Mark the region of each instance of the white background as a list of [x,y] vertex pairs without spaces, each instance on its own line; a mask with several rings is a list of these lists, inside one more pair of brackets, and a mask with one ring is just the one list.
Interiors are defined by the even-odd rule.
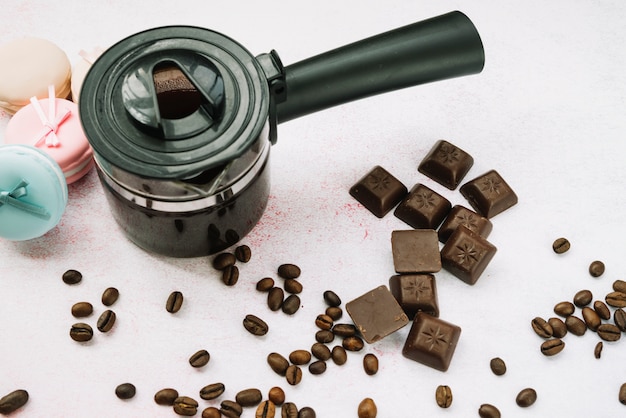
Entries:
[[[497,0],[465,1],[240,1],[33,1],[3,0],[0,15],[0,42],[27,35],[43,37],[57,43],[75,63],[80,50],[107,46],[138,31],[162,25],[189,24],[210,28],[236,39],[255,55],[277,49],[285,65],[383,31],[458,9],[470,16],[483,38],[487,62],[481,74],[402,90],[349,104],[281,124],[271,163],[272,190],[267,210],[257,227],[243,241],[254,250],[251,262],[241,266],[241,281],[233,288],[224,287],[209,258],[175,259],[151,255],[128,242],[111,217],[95,172],[70,187],[70,202],[60,225],[45,236],[29,242],[0,241],[0,396],[20,387],[28,390],[32,399],[15,417],[173,417],[172,409],[154,404],[153,393],[168,386],[197,399],[200,387],[222,381],[228,389],[221,399],[232,399],[239,390],[256,386],[265,393],[275,384],[284,387],[289,401],[316,409],[318,417],[356,417],[357,404],[366,396],[376,400],[380,417],[472,417],[482,403],[494,403],[506,417],[605,417],[626,415],[626,407],[617,401],[618,388],[626,381],[626,341],[606,343],[601,360],[592,355],[598,336],[588,331],[583,337],[565,336],[566,350],[551,359],[539,353],[540,339],[529,327],[533,316],[553,317],[552,306],[586,287],[602,300],[615,279],[624,279],[625,136],[626,5],[622,1],[530,0],[514,4]],[[352,355],[342,368],[330,363],[326,373],[316,377],[305,371],[302,383],[292,388],[264,362],[268,353],[307,348],[314,342],[314,317],[324,309],[323,290],[334,289],[345,302],[387,282],[393,271],[390,243],[391,230],[409,228],[391,214],[379,220],[348,195],[348,188],[375,165],[382,165],[409,187],[420,181],[447,197],[453,203],[467,204],[458,191],[449,191],[419,174],[415,168],[436,140],[444,138],[465,150],[476,159],[466,181],[495,168],[518,194],[519,204],[492,219],[495,228],[489,239],[499,250],[477,285],[469,286],[443,271],[437,274],[441,318],[463,327],[462,335],[449,371],[442,373],[404,358],[401,353],[408,327]],[[294,262],[302,267],[302,308],[293,317],[270,311],[253,285],[264,276],[274,276],[279,263]],[[68,338],[73,302],[92,301],[97,311],[87,321],[95,325],[103,289],[115,285],[122,295],[114,308],[119,319],[112,331],[82,345]],[[270,334],[260,339],[245,332],[240,321],[250,312],[270,323]],[[450,385],[455,398],[447,411],[436,406],[433,393],[438,384]],[[533,407],[524,410],[515,404],[516,393],[528,386],[536,388],[539,398]],[[164,310],[165,299],[173,289],[182,291],[186,298],[182,310],[174,316]],[[361,358],[368,351],[380,357],[380,372],[371,378],[362,371]],[[192,369],[186,360],[201,347],[211,352],[211,362],[201,370]],[[114,388],[127,380],[137,385],[137,397],[126,402],[115,398]],[[85,275],[81,285],[70,287],[61,281],[62,272],[73,267]],[[489,370],[489,359],[500,355],[508,364],[507,374],[498,378]],[[559,235],[571,239],[572,249],[559,257],[550,246]],[[608,268],[601,278],[592,278],[586,270],[593,259],[603,260]],[[0,143],[9,116],[0,112]],[[217,403],[201,401],[201,407]]]

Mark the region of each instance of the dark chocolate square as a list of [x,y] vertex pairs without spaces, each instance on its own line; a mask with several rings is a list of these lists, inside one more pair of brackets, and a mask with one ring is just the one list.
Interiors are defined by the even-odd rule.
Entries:
[[407,195],[408,190],[400,181],[380,166],[375,166],[369,173],[364,176],[355,184],[350,189],[348,193],[375,215],[380,218],[382,218]]
[[455,325],[422,312],[418,312],[414,319],[408,336],[405,342],[402,353],[405,357],[441,371],[445,371],[448,369],[461,334],[461,328]]
[[454,145],[444,140],[438,140],[430,151],[418,166],[418,171],[451,190],[454,190],[460,183],[472,166],[474,161],[471,155]]
[[417,183],[411,190],[394,211],[394,215],[414,228],[424,228],[435,229],[439,226],[451,209],[451,203],[444,197],[424,185]]
[[408,324],[409,320],[401,307],[386,286],[382,285],[345,304],[346,310],[352,319],[355,325],[365,341],[371,343],[378,341]]
[[389,289],[405,312],[411,321],[419,311],[424,312],[435,317],[439,317],[439,310],[437,293],[435,276],[431,274],[408,274],[404,275],[395,275],[390,278],[389,283]]
[[493,226],[490,220],[480,215],[475,212],[460,205],[455,205],[451,210],[439,228],[438,233],[439,241],[445,244],[449,237],[459,225],[463,225],[472,231],[478,234],[487,239],[492,230]]
[[468,229],[464,225],[459,225],[449,238],[441,251],[441,258],[443,267],[461,280],[471,285],[475,284],[497,251],[496,247],[490,243],[484,238]]
[[480,214],[488,218],[491,218],[509,208],[515,205],[518,201],[518,197],[511,188],[499,174],[496,170],[491,170],[486,173],[476,178],[461,186],[460,191],[474,209]]
[[430,229],[417,229],[415,230],[400,230],[392,231],[391,241],[394,266],[396,273],[432,273],[440,271],[442,267],[437,231]]

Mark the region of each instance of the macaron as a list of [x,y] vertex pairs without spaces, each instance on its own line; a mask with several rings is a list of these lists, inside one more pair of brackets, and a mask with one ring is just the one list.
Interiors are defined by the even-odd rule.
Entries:
[[81,88],[84,80],[90,68],[100,55],[104,52],[103,48],[97,47],[89,51],[81,50],[79,53],[80,59],[72,66],[71,85],[72,101],[78,103]]
[[63,174],[59,166],[50,156],[33,146],[19,145],[0,145],[0,237],[15,241],[22,241],[37,238],[47,233],[58,224],[66,208],[68,197],[67,185]]
[[39,38],[28,37],[11,41],[0,46],[0,107],[11,115],[28,104],[31,97],[43,98],[47,97],[48,85],[54,85],[57,97],[68,98],[71,93],[71,64],[65,52],[52,42]]
[[51,86],[49,93],[50,98],[44,99],[37,99],[33,97],[30,104],[19,110],[8,122],[5,135],[5,144],[23,144],[33,146],[46,153],[55,160],[60,167],[68,184],[75,182],[89,172],[94,165],[93,151],[84,133],[78,112],[77,104],[69,100],[54,98],[54,92]]

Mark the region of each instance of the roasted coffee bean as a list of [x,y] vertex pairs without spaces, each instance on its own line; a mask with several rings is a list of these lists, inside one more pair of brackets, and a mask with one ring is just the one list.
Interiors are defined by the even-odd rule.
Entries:
[[605,303],[601,301],[598,300],[594,302],[593,307],[595,311],[601,319],[605,320],[609,320],[611,317],[611,313],[609,309]]
[[597,329],[598,336],[603,340],[608,341],[618,341],[621,337],[621,331],[616,325],[612,324],[601,324]]
[[298,280],[294,279],[286,279],[283,285],[285,291],[292,294],[299,294],[303,291],[303,287],[302,285]]
[[560,318],[554,317],[552,317],[548,319],[548,324],[552,327],[553,333],[553,337],[558,338],[563,338],[567,333],[567,327],[565,323]]
[[269,290],[267,300],[268,307],[273,311],[277,311],[281,309],[284,299],[284,292],[282,288],[278,287],[274,287]]
[[179,396],[178,391],[174,389],[170,388],[165,388],[156,392],[154,396],[154,401],[159,405],[173,406],[174,402]]
[[379,361],[376,355],[371,353],[367,353],[363,358],[363,367],[366,374],[371,376],[376,374],[378,372],[379,366]]
[[619,291],[615,291],[608,293],[605,298],[606,303],[611,306],[617,308],[622,308],[626,307],[626,293]]
[[342,365],[346,363],[347,359],[347,353],[345,349],[341,346],[337,345],[331,350],[331,357],[334,363],[338,365]]
[[302,378],[302,371],[300,367],[296,365],[292,364],[293,365],[289,365],[287,369],[285,374],[287,382],[291,385],[293,386],[299,384]]
[[340,306],[342,302],[340,298],[336,293],[331,290],[326,290],[323,294],[323,296],[324,300],[329,307],[338,307]]
[[275,418],[275,413],[276,407],[274,403],[270,400],[262,401],[257,408],[255,415],[255,418]]
[[363,341],[360,337],[356,336],[351,336],[353,337],[347,337],[343,339],[342,344],[342,345],[346,350],[355,352],[358,351],[362,350],[364,346],[364,342]]
[[267,334],[269,330],[269,326],[265,321],[258,317],[251,314],[247,314],[243,321],[243,325],[246,330],[252,334],[258,336],[262,336]]
[[297,279],[301,274],[301,269],[297,265],[291,264],[283,264],[278,267],[277,272],[279,276],[284,279]]
[[342,309],[340,307],[336,307],[330,306],[325,310],[325,314],[329,316],[335,321],[340,320],[343,314],[343,313]]
[[281,308],[284,314],[293,315],[299,310],[301,303],[300,298],[295,294],[291,294],[286,298],[282,304]]
[[111,330],[116,321],[116,315],[114,311],[110,310],[106,310],[100,315],[97,321],[97,329],[102,332],[107,332]]
[[588,328],[592,331],[596,331],[601,323],[601,319],[595,310],[587,306],[582,309],[582,316]]
[[0,399],[0,414],[10,414],[16,411],[27,403],[29,399],[29,395],[27,391],[22,389],[20,389],[11,392],[1,398]]
[[584,335],[587,329],[586,323],[581,319],[576,316],[572,315],[566,318],[565,321],[566,326],[569,332],[576,336],[580,336]]
[[553,242],[552,247],[554,252],[558,254],[562,254],[566,252],[570,249],[570,242],[565,238],[558,238]]
[[221,413],[219,409],[215,407],[207,407],[202,411],[201,418],[221,418]]
[[224,417],[231,418],[239,418],[243,411],[242,406],[235,402],[228,400],[223,400],[220,405],[220,411]]
[[623,292],[621,293],[626,293],[626,281],[617,279],[613,282],[612,287],[614,291]]
[[258,281],[256,285],[256,289],[259,291],[264,292],[268,291],[274,287],[275,283],[274,279],[270,277],[265,277]]
[[270,389],[268,393],[268,399],[275,404],[275,405],[280,406],[285,402],[286,396],[286,395],[283,389],[279,387],[275,386]]
[[592,261],[589,267],[589,274],[593,277],[599,277],[603,274],[605,270],[605,266],[603,262],[598,260]]
[[113,287],[108,287],[110,288],[105,289],[102,294],[101,299],[102,304],[108,307],[113,305],[119,298],[119,291],[117,288]]
[[316,332],[315,336],[315,340],[320,343],[329,343],[333,341],[335,337],[335,334],[329,330],[320,330]]
[[235,397],[236,402],[243,407],[249,407],[258,405],[261,401],[263,396],[260,390],[255,388],[251,388],[249,389],[245,389],[238,392]]
[[241,245],[235,248],[235,256],[238,261],[245,263],[249,262],[251,258],[251,250],[249,246],[245,245]]
[[599,341],[596,345],[594,349],[594,356],[596,359],[600,359],[603,348],[603,342],[601,341]]
[[326,371],[327,367],[326,361],[318,360],[311,363],[308,368],[310,373],[314,375],[318,375],[322,374]]
[[435,399],[438,406],[442,408],[447,408],[451,406],[453,399],[452,391],[449,386],[445,385],[440,385],[436,388],[435,395]]
[[553,332],[552,328],[546,320],[540,317],[536,317],[531,321],[531,325],[536,334],[543,338],[548,338],[552,336]]
[[232,266],[225,267],[222,271],[222,280],[225,285],[229,286],[233,286],[238,282],[239,276],[239,270],[237,266],[236,265],[232,265]]
[[278,353],[273,352],[269,354],[267,358],[267,362],[274,372],[282,376],[285,376],[287,368],[289,367],[289,363],[287,359]]
[[192,367],[197,368],[203,367],[209,363],[210,359],[210,354],[207,350],[203,349],[201,349],[190,356],[189,361],[189,363]]
[[311,360],[311,354],[309,351],[300,349],[294,351],[289,354],[289,361],[293,364],[299,365],[303,365],[308,364]]
[[312,345],[311,350],[312,355],[316,357],[319,360],[325,361],[330,359],[331,357],[331,352],[329,348],[325,344],[319,343],[318,344],[317,342]]
[[626,312],[621,308],[617,308],[619,309],[616,309],[613,315],[613,320],[615,324],[622,332],[626,332]]
[[532,405],[536,402],[537,398],[537,394],[535,390],[531,388],[525,388],[520,391],[516,397],[516,401],[517,405],[524,408]]
[[136,393],[136,387],[131,383],[125,383],[118,385],[115,390],[115,393],[118,398],[121,399],[125,400],[130,399],[134,397]]
[[323,314],[317,316],[315,323],[318,328],[322,330],[331,330],[333,326],[333,322],[332,318],[327,315]]
[[213,260],[212,264],[215,269],[221,271],[230,266],[234,266],[237,260],[235,255],[231,253],[225,252],[217,255]]
[[555,355],[559,353],[564,349],[565,343],[560,339],[551,339],[543,342],[540,347],[541,353],[547,356],[551,356]]
[[298,413],[298,418],[316,418],[316,414],[314,410],[310,407],[303,407]]
[[77,318],[81,318],[90,316],[93,312],[93,306],[91,303],[87,302],[80,302],[76,303],[72,306],[71,311],[72,315]]
[[587,305],[590,304],[593,298],[592,292],[586,289],[577,292],[574,296],[573,301],[574,305],[580,308],[582,308]]
[[568,301],[564,301],[556,304],[554,308],[554,312],[558,315],[564,317],[571,315],[575,312],[575,305],[572,303]]
[[332,329],[332,331],[336,336],[343,337],[349,337],[354,336],[357,334],[357,330],[355,326],[352,324],[339,323],[341,324],[335,324]]
[[499,410],[494,406],[490,404],[482,404],[479,408],[478,413],[481,418],[500,418],[501,414]]
[[91,326],[85,323],[77,323],[71,326],[70,332],[70,336],[74,341],[81,342],[85,342],[90,341],[93,337],[93,330]]
[[618,394],[618,399],[621,404],[626,405],[626,383],[625,383],[621,385]]
[[198,406],[198,402],[192,398],[185,396],[180,396],[174,400],[173,407],[174,412],[179,415],[184,416],[192,416],[196,414]]
[[281,418],[298,418],[298,411],[297,407],[294,403],[290,402],[288,402],[283,404],[281,408]]
[[177,313],[181,309],[183,302],[183,294],[179,291],[173,291],[169,296],[166,302],[166,310],[171,313]]
[[500,376],[505,374],[506,372],[506,364],[501,358],[497,357],[490,360],[490,368],[495,375]]
[[377,407],[374,401],[370,398],[364,398],[359,404],[357,414],[359,418],[376,418],[377,414]]
[[216,399],[224,393],[225,389],[225,385],[222,383],[214,383],[203,387],[199,392],[200,398],[204,400],[209,400]]
[[63,273],[62,278],[63,282],[69,285],[74,285],[80,283],[82,280],[82,275],[79,271],[71,269]]

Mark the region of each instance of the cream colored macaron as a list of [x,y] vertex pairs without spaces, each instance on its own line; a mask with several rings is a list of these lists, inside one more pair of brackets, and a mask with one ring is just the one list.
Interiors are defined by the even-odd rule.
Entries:
[[80,59],[72,66],[71,87],[72,99],[76,104],[78,102],[83,82],[91,66],[104,51],[104,49],[100,47],[96,47],[89,51],[81,50],[79,53]]
[[12,115],[23,107],[29,104],[31,97],[46,98],[48,93],[48,86],[54,85],[57,97],[66,98],[70,96],[71,64],[65,52],[52,42],[39,38],[28,37],[19,39],[0,45],[0,107]]

